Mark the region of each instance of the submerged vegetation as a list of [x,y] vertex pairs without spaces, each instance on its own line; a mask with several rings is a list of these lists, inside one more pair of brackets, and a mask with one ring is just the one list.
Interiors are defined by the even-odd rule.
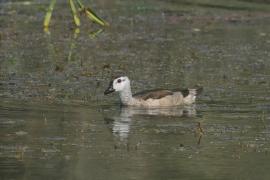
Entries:
[[[68,0],[68,1],[73,15],[74,23],[78,28],[81,24],[80,17],[80,15],[84,15],[89,18],[92,22],[96,23],[102,26],[107,26],[109,25],[106,21],[99,17],[97,15],[90,7],[85,7],[85,5],[80,1],[82,0]],[[51,19],[52,15],[56,2],[56,0],[51,0],[49,7],[44,18],[44,20],[43,25],[45,29],[48,29]]]

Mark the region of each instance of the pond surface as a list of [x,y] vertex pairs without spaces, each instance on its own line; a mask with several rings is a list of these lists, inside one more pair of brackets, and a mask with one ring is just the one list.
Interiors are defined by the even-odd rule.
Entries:
[[[52,25],[49,33],[42,32],[42,24],[44,11],[48,5],[46,1],[1,1],[0,6],[0,179],[110,179],[114,180],[139,179],[155,180],[172,179],[270,179],[269,167],[270,163],[270,33],[270,4],[265,1],[242,1],[232,0],[228,3],[220,1],[174,1],[157,0],[141,1],[102,0],[90,3],[96,12],[110,23],[110,27],[100,30],[98,25],[92,24],[87,19],[82,17],[82,26],[79,31],[74,28],[67,1],[59,1],[53,14]],[[154,88],[173,88],[200,85],[204,86],[204,91],[195,106],[154,109],[121,108],[116,94],[104,97],[103,93],[113,75],[122,74],[130,76],[133,92]]]

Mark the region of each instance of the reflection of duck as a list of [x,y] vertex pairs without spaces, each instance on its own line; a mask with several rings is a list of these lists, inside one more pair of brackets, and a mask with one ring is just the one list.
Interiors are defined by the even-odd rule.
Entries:
[[123,140],[127,138],[130,130],[131,120],[132,114],[124,110],[122,110],[126,108],[121,108],[120,116],[116,116],[112,118],[105,117],[105,119],[106,123],[111,125],[111,129],[113,134],[117,137],[120,137],[121,140]]
[[115,91],[119,91],[121,101],[123,105],[135,106],[152,107],[177,106],[175,105],[189,105],[194,103],[197,95],[202,91],[202,88],[194,89],[183,89],[167,90],[163,89],[151,90],[146,91],[132,95],[131,90],[129,77],[124,76],[116,78],[112,81],[107,89],[104,93],[105,95],[111,93]]
[[167,108],[146,108],[148,109],[130,106],[121,108],[121,111],[119,116],[115,116],[111,118],[105,118],[106,123],[111,125],[111,128],[112,132],[115,136],[120,138],[120,140],[124,140],[127,139],[130,131],[130,127],[132,122],[132,117],[135,115],[145,115],[162,116],[166,116],[187,117],[192,117],[196,116],[196,110],[194,105],[190,106],[181,107]]

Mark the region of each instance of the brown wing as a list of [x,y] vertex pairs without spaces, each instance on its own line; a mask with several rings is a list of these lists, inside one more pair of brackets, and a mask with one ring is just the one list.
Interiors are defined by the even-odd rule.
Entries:
[[189,95],[189,89],[175,89],[171,91],[176,92],[181,92],[184,98],[185,97]]
[[138,98],[145,100],[150,99],[150,98],[153,99],[159,99],[166,96],[174,94],[173,93],[173,92],[169,90],[157,89],[155,90],[149,90],[134,94],[133,97]]

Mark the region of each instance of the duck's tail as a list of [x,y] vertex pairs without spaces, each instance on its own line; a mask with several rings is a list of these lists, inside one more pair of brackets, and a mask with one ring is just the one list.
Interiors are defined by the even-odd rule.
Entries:
[[193,89],[189,89],[191,95],[192,93],[196,96],[197,96],[201,94],[203,90],[203,87],[199,86],[198,86]]
[[193,88],[189,88],[188,90],[188,93],[185,97],[184,95],[184,100],[185,104],[191,104],[195,102],[197,96],[201,94],[203,90],[203,87],[197,87]]

